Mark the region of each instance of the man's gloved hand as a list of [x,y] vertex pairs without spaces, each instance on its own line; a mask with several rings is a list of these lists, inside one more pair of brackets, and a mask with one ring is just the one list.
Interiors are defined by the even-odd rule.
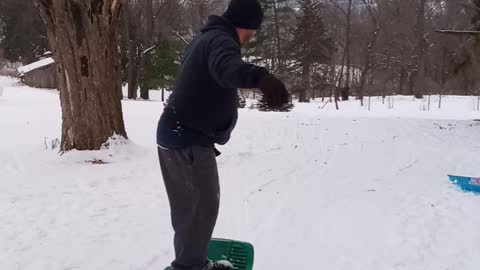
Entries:
[[283,82],[271,74],[266,74],[262,79],[259,85],[259,89],[263,92],[264,98],[268,105],[274,108],[280,108],[285,105],[289,103],[289,94]]

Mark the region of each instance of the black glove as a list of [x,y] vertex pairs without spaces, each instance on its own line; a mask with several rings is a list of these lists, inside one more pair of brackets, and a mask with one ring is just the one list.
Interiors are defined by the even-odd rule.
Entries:
[[283,82],[274,76],[269,74],[262,78],[260,82],[259,87],[263,94],[265,100],[268,105],[274,108],[279,108],[285,105],[289,102],[289,94]]

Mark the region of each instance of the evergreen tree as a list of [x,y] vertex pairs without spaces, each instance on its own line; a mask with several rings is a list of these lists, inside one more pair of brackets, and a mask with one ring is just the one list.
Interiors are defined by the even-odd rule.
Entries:
[[0,48],[3,52],[3,56],[8,60],[12,62],[22,62],[26,64],[30,63],[38,59],[47,49],[48,41],[46,37],[46,32],[45,27],[41,20],[35,7],[33,1],[15,0],[0,0]]
[[165,41],[159,45],[151,55],[149,55],[150,59],[150,63],[146,68],[146,73],[147,77],[146,81],[148,89],[171,89],[173,88],[180,63],[181,58],[181,54],[184,49],[184,44],[180,42],[174,41],[169,42]]
[[300,12],[297,18],[297,24],[293,36],[293,40],[290,44],[291,57],[295,60],[294,64],[290,67],[291,74],[302,74],[302,76],[293,76],[297,79],[293,79],[294,88],[300,94],[299,97],[300,102],[307,102],[307,93],[310,89],[312,76],[312,72],[318,72],[319,64],[326,64],[330,62],[332,52],[334,52],[334,41],[329,37],[322,21],[321,12],[322,7],[320,3],[314,0],[299,0],[300,8]]
[[289,6],[288,0],[260,0],[265,16],[264,21],[261,28],[258,32],[254,41],[245,46],[246,56],[250,58],[252,62],[264,66],[277,75],[282,76],[284,72],[281,68],[285,66],[286,58],[284,52],[289,41],[290,26],[294,23],[294,12]]

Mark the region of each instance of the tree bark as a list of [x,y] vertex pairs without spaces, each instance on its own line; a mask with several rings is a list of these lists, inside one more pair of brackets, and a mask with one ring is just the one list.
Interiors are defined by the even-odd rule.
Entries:
[[358,95],[362,106],[364,106],[364,95],[367,78],[371,70],[372,54],[376,47],[377,40],[381,29],[381,25],[379,24],[379,20],[377,17],[378,12],[375,12],[374,8],[372,3],[367,3],[367,1],[363,0],[363,2],[368,11],[374,27],[372,30],[371,37],[367,46],[367,49],[365,57],[365,64],[361,74],[360,82],[360,86]]
[[348,0],[347,20],[346,35],[346,41],[345,50],[347,64],[346,77],[346,81],[345,88],[342,92],[342,100],[345,100],[344,101],[349,99],[350,92],[351,70],[351,55],[350,51],[351,39],[351,18],[352,4],[352,0]]
[[137,94],[139,82],[138,83],[139,67],[139,50],[138,48],[139,44],[134,38],[129,41],[129,50],[128,73],[128,99],[133,99],[133,100],[137,99]]
[[[128,55],[129,47],[129,42],[130,38],[129,37],[128,14],[128,10],[124,6],[120,13],[120,24],[119,22],[121,37],[119,41],[120,55],[120,61],[122,69],[121,68],[121,73],[122,85],[124,82],[128,82],[128,69],[129,53]],[[123,97],[123,91],[122,94]]]
[[299,102],[308,102],[307,95],[308,92],[310,88],[310,68],[308,65],[304,65],[302,69],[303,85],[303,86],[299,94]]
[[[332,79],[331,88],[333,92],[334,100],[336,110],[339,110],[338,99],[339,99],[338,90],[336,78],[336,69],[335,60],[334,62],[335,57],[333,55],[330,63],[331,69],[331,81]],[[343,73],[343,62],[342,63],[342,70],[339,72]],[[340,78],[338,83],[340,86],[340,80],[341,80]]]
[[414,71],[413,84],[413,93],[416,98],[422,98],[423,96],[422,92],[425,91],[426,84],[425,81],[425,55],[427,44],[424,36],[425,34],[425,12],[426,0],[418,0],[417,15],[417,23],[415,31],[416,32],[417,44],[415,60],[416,60],[416,68]]
[[128,99],[137,99],[137,93],[139,85],[139,71],[141,63],[140,46],[140,42],[138,36],[139,26],[138,28],[140,13],[138,11],[135,3],[130,2],[126,4],[127,12],[129,44],[128,61]]
[[[152,41],[154,33],[154,23],[153,4],[152,0],[145,0],[144,11],[145,21],[145,25],[143,34],[143,38],[144,48],[150,48],[152,45]],[[147,76],[147,67],[151,64],[150,51],[143,51],[141,55],[140,83],[140,93],[141,99],[145,100],[149,100],[149,79]]]
[[400,68],[399,81],[399,89],[398,93],[400,93],[402,95],[407,95],[405,88],[405,86],[407,78],[407,74],[405,69],[403,66]]
[[283,67],[283,58],[281,54],[281,44],[280,29],[278,11],[278,4],[276,0],[272,0],[274,17],[275,29],[275,35],[276,43],[275,41],[276,51],[276,55],[275,53],[277,63],[276,65],[278,69],[278,73],[282,75],[283,75],[284,72]]
[[73,149],[84,150],[98,150],[111,136],[115,134],[127,137],[124,125],[121,102],[121,82],[119,69],[117,35],[117,28],[121,4],[119,0],[78,1],[73,0],[34,0],[46,25],[50,46],[53,52],[57,68],[58,87],[62,109],[62,141],[61,150],[66,151]]
[[364,91],[366,84],[367,78],[370,72],[371,68],[371,56],[373,52],[380,28],[381,27],[377,26],[372,34],[372,37],[367,47],[367,50],[365,58],[365,65],[362,71],[360,83],[359,94],[359,98],[361,101],[361,106],[363,106]]

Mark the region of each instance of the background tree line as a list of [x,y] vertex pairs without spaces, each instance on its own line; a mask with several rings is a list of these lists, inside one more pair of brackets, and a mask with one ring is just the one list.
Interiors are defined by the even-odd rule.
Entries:
[[[290,0],[260,0],[266,13],[266,20],[255,41],[246,48],[246,56],[253,62],[264,65],[288,82],[291,92],[301,101],[322,96],[338,96],[345,100],[354,95],[360,99],[367,95],[387,95],[396,94],[421,96],[425,94],[447,94],[470,95],[479,93],[474,68],[477,36],[472,34],[441,34],[435,31],[439,29],[460,30],[479,30],[478,1],[474,0]],[[171,89],[182,54],[187,44],[205,23],[208,14],[221,14],[227,4],[222,0],[124,0],[118,34],[121,61],[122,81],[129,84],[128,98],[135,99],[139,88],[141,98],[148,99],[148,89]],[[30,63],[48,49],[46,32],[32,0],[3,0],[0,4],[0,52],[2,58],[14,62]]]
[[[427,94],[446,94],[469,95],[479,94],[477,75],[480,51],[480,0],[260,0],[266,15],[265,22],[257,35],[256,40],[244,48],[246,58],[250,61],[266,67],[285,81],[293,97],[303,103],[320,97],[336,102],[354,97],[362,103],[365,96],[403,94],[420,98]],[[128,98],[137,99],[138,88],[142,99],[149,99],[149,89],[171,90],[186,46],[204,25],[209,14],[221,14],[227,4],[225,0],[103,0],[87,1],[65,0],[1,0],[0,5],[0,57],[3,61],[29,63],[36,60],[47,50],[52,51],[57,64],[56,69],[62,107],[62,149],[97,149],[114,133],[126,137],[120,101],[123,97],[121,83],[128,84]]]

